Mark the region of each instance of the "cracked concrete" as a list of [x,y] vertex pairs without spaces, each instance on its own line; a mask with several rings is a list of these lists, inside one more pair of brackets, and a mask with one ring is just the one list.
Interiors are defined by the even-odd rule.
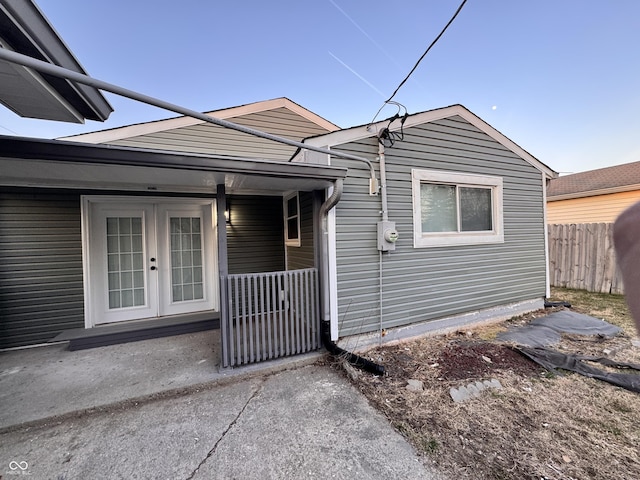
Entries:
[[131,478],[186,479],[237,417],[246,401],[253,393],[259,380],[254,379],[223,387],[143,404],[120,410],[106,411],[23,429],[0,435],[0,475],[9,474],[8,466],[11,461],[27,461],[32,478],[54,478],[60,480],[114,478]]
[[274,371],[316,361],[323,355],[319,352],[279,359],[235,369],[219,370],[219,330],[214,330],[78,351],[67,351],[65,345],[55,345],[16,351],[0,352],[0,432],[26,422],[37,422],[54,417],[59,418],[87,410],[120,408],[131,402],[145,403],[160,397],[168,398],[189,391],[207,388],[234,381],[239,377]]
[[249,404],[259,393],[263,389],[261,384],[253,393],[246,402],[238,414],[234,419],[228,426],[222,434],[211,450],[208,452],[206,456],[200,463],[187,479],[188,480],[192,480],[201,468],[205,463],[215,452],[220,442],[224,439],[226,435],[234,426]]
[[118,408],[99,410],[79,416],[0,432],[0,475],[9,477],[10,462],[27,462],[31,479],[52,478],[59,480],[131,478],[178,479],[307,479],[311,478],[358,479],[414,478],[437,479],[445,478],[425,465],[413,449],[343,376],[326,366],[313,365],[264,375],[238,379],[231,383],[138,404],[132,403]]

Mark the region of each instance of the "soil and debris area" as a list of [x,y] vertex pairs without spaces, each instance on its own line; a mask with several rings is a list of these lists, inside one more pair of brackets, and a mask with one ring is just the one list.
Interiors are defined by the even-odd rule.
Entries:
[[[386,374],[380,377],[345,367],[354,384],[424,456],[424,461],[436,466],[455,479],[625,479],[640,478],[640,395],[597,380],[571,373],[554,374],[542,368],[505,344],[495,341],[495,335],[516,323],[524,324],[557,308],[537,312],[492,326],[380,347],[366,352],[366,357],[385,366]],[[607,356],[618,361],[640,362],[640,350],[633,329],[629,327],[627,311],[626,328],[614,338],[564,335],[556,350],[587,355]],[[477,396],[461,402],[453,402],[450,390],[477,381],[494,380],[500,383],[501,389],[488,388]]]

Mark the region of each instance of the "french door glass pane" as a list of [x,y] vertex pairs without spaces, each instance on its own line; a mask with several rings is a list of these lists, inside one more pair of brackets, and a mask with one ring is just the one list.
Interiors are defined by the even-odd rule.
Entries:
[[461,231],[492,231],[492,221],[491,189],[485,188],[479,188],[459,187],[461,218]]
[[420,189],[421,214],[422,232],[453,232],[457,231],[456,187],[452,185],[421,184]]
[[202,249],[201,226],[199,217],[170,217],[171,263],[172,302],[177,302],[195,300],[200,300],[204,298],[202,282]]
[[142,234],[142,217],[108,217],[106,221],[107,225],[107,252],[108,286],[109,309],[114,309],[141,306],[145,304]]

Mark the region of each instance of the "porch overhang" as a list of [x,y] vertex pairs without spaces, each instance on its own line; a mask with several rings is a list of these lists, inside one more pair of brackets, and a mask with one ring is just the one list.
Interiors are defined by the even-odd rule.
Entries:
[[[79,123],[83,123],[86,119],[100,121],[106,120],[113,109],[98,89],[72,81],[52,76],[20,65],[5,61],[0,61],[0,76],[2,80],[2,88],[0,92],[0,102],[19,115],[23,117]],[[0,2],[0,47],[81,73],[85,73],[82,67],[32,0],[11,0]]]
[[104,190],[120,190],[144,192],[171,193],[214,194],[218,185],[224,184],[227,193],[275,194],[290,191],[308,191],[325,189],[347,174],[346,168],[296,163],[287,163],[248,158],[194,154],[77,143],[63,141],[4,136],[0,136],[0,186]]

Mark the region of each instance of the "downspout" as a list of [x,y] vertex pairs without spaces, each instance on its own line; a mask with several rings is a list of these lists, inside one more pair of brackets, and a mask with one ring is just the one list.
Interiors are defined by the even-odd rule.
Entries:
[[321,308],[321,337],[323,345],[331,355],[343,358],[352,365],[368,372],[378,375],[384,375],[385,371],[384,367],[353,353],[347,351],[338,346],[331,338],[330,327],[330,286],[328,256],[329,243],[328,236],[328,213],[340,200],[343,190],[343,179],[337,179],[333,191],[329,198],[323,203],[320,209],[319,215],[321,226],[321,252],[320,256],[322,297]]

